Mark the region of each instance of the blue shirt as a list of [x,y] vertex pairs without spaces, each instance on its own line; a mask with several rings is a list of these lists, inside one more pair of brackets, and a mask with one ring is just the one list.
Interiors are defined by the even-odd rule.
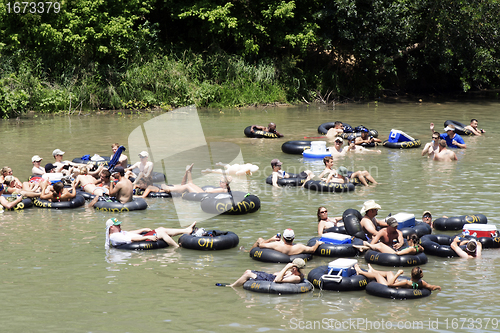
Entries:
[[463,139],[460,135],[456,134],[455,135],[453,138],[450,138],[447,133],[442,133],[444,134],[440,134],[440,138],[445,140],[449,148],[460,148],[456,145],[452,144],[453,139],[454,140],[458,143],[462,144],[466,144],[465,143]]

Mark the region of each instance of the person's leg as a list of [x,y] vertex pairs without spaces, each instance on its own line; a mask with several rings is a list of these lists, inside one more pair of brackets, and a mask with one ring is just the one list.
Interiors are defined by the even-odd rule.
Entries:
[[246,270],[244,274],[232,284],[228,285],[230,287],[237,287],[241,286],[247,281],[251,278],[255,279],[258,276],[250,270]]
[[353,173],[352,173],[350,178],[353,179],[357,177],[361,183],[365,186],[369,186],[368,185],[367,181],[360,171],[358,171]]
[[191,234],[196,224],[196,221],[189,226],[185,228],[181,229],[171,228],[166,228],[162,227],[156,228],[155,229],[157,232],[157,234],[161,233],[165,233],[169,236],[174,236],[182,234]]
[[381,252],[382,253],[388,253],[395,254],[396,252],[395,250],[385,244],[380,242],[376,244],[372,244],[368,242],[364,241],[363,240],[363,245],[366,246],[370,247],[370,249]]
[[358,275],[362,275],[370,279],[374,279],[379,283],[386,285],[387,285],[387,280],[381,275],[379,271],[371,270],[365,271],[361,270],[358,264],[355,264],[355,269]]
[[375,180],[367,170],[363,170],[365,171],[362,171],[363,176],[369,181],[374,184],[378,184]]
[[156,229],[155,229],[158,239],[163,239],[168,245],[173,247],[176,248],[180,246],[169,236],[169,234],[165,231],[166,229],[161,227]]
[[202,170],[201,173],[213,173],[222,174],[222,169],[204,169],[206,170]]
[[201,193],[206,192],[203,189],[193,183],[192,183],[185,185],[187,186],[187,190],[192,193]]
[[99,196],[96,195],[89,204],[88,207],[91,208],[96,204],[99,199]]
[[404,271],[402,270],[398,270],[395,276],[392,272],[388,272],[387,277],[388,286],[389,285],[391,285],[396,281],[398,277],[404,273]]

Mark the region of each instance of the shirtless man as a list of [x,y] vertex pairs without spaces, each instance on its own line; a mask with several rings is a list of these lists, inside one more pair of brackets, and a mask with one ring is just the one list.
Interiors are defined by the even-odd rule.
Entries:
[[346,152],[343,148],[342,146],[343,144],[343,139],[340,137],[336,137],[334,141],[334,146],[328,148],[331,153],[331,156],[334,157],[338,157],[345,156]]
[[[103,196],[97,196],[90,202],[89,207],[93,207],[97,201],[102,200],[107,201],[109,200],[119,202],[123,204],[133,201],[133,186],[130,180],[124,176],[126,174],[122,166],[115,167],[110,179],[109,199]],[[116,178],[118,181],[115,185],[114,181]]]
[[428,156],[428,158],[434,158],[435,153],[438,151],[439,147],[440,133],[438,132],[433,132],[432,137],[432,141],[426,144],[421,154],[423,156]]
[[267,131],[267,132],[275,134],[280,137],[283,137],[284,135],[276,131],[276,124],[272,122],[268,124],[268,127],[261,126],[257,125],[252,125],[250,131],[252,133],[254,133],[256,129],[257,130]]
[[[122,153],[119,158],[119,162],[115,165],[117,166],[121,166],[125,169],[127,168],[128,162],[128,157],[124,154]],[[110,158],[111,161],[113,157],[116,152],[120,146],[118,143],[115,143],[111,145],[111,146],[113,153],[113,154]]]
[[316,241],[315,245],[311,246],[307,246],[303,244],[293,244],[294,237],[295,237],[293,229],[286,229],[283,233],[283,241],[276,235],[271,238],[267,240],[260,238],[256,241],[252,247],[252,249],[256,247],[263,248],[272,249],[287,255],[295,255],[305,253],[314,253],[317,249],[324,242]]
[[96,186],[98,180],[91,175],[88,174],[88,170],[86,166],[82,166],[80,169],[80,173],[73,182],[76,188],[79,184],[85,192],[98,196],[101,196],[109,193],[109,188],[101,187]]
[[376,219],[376,215],[378,214],[378,210],[382,207],[373,200],[369,200],[364,202],[363,206],[361,210],[361,214],[364,215],[360,222],[364,232],[369,240],[373,238],[378,232],[376,226],[387,227],[387,223],[385,221]]
[[[126,174],[126,178],[130,178],[131,177],[135,178],[135,179],[134,183],[135,185],[137,180],[143,177],[147,177],[146,178],[150,176],[153,170],[153,162],[148,161],[148,159],[149,155],[147,151],[143,151],[139,153],[139,155],[140,161],[128,168],[125,168]],[[139,174],[137,175],[131,171],[137,168],[138,168],[139,170]]]
[[59,149],[55,149],[52,154],[55,160],[56,161],[52,163],[55,167],[56,168],[55,172],[58,173],[63,173],[64,176],[71,175],[73,172],[73,168],[82,166],[84,164],[79,164],[73,163],[69,161],[63,161],[63,155],[66,153]]
[[356,145],[355,141],[355,137],[354,139],[349,140],[349,145],[343,148],[343,153],[361,153],[370,152],[381,153],[381,150],[379,150],[367,149],[359,145]]
[[326,135],[327,138],[331,140],[332,139],[339,136],[344,133],[343,123],[339,121],[335,121],[334,126],[334,127],[329,129]]
[[[336,170],[333,169],[333,163],[334,165],[333,157],[331,156],[327,156],[323,158],[323,162],[325,166],[325,168],[322,172],[318,177],[322,180],[326,182],[328,178],[329,178],[331,174],[336,174]],[[341,140],[343,139],[341,138],[336,138]]]
[[478,123],[477,119],[471,119],[470,125],[465,126],[465,129],[467,129],[471,131],[473,133],[478,136],[481,136],[483,132],[484,133],[486,132],[482,129],[478,129]]
[[433,160],[436,161],[450,162],[458,160],[456,154],[452,151],[447,149],[447,145],[445,140],[441,139],[439,142],[439,151],[434,154],[434,156]]
[[360,145],[364,143],[366,144],[375,143],[375,144],[383,142],[381,140],[370,135],[370,133],[368,129],[367,128],[363,128],[361,132],[361,136],[355,138],[355,143],[356,145]]
[[396,250],[400,249],[404,244],[404,240],[403,235],[401,231],[397,229],[398,225],[397,220],[393,217],[387,218],[387,228],[384,228],[377,232],[377,233],[372,239],[370,243],[373,244],[377,244],[379,241],[392,248]]

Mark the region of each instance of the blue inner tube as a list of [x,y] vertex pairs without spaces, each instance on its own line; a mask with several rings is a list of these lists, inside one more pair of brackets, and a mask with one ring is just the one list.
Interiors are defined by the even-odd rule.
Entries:
[[[280,186],[301,186],[304,184],[305,180],[308,176],[306,175],[287,173],[291,177],[287,178],[282,178],[277,180],[277,184]],[[270,185],[272,185],[272,175],[271,175],[266,178],[266,183]]]
[[474,136],[474,133],[468,129],[464,128],[467,126],[457,121],[451,120],[446,120],[444,123],[444,127],[448,127],[446,126],[451,125],[455,126],[455,133],[459,134],[460,135]]
[[77,194],[74,198],[69,201],[59,202],[51,202],[47,200],[43,200],[38,198],[33,198],[32,201],[34,206],[39,208],[60,209],[67,209],[80,207],[84,205],[85,203],[85,199],[82,195]]
[[313,290],[313,286],[306,280],[300,283],[295,284],[293,283],[278,283],[267,281],[262,281],[250,279],[244,283],[243,288],[250,291],[262,293],[279,294],[296,294],[309,292]]
[[298,140],[294,140],[296,141],[289,141],[282,144],[281,148],[284,153],[301,155],[305,149],[310,149],[312,141]]
[[155,242],[156,241],[145,241],[133,242],[128,244],[124,244],[113,247],[117,249],[128,250],[152,250],[156,249],[165,248],[169,246],[163,239],[160,239]]
[[426,223],[422,222],[417,222],[414,227],[409,227],[403,228],[400,230],[402,233],[404,238],[407,238],[409,234],[416,233],[419,238],[420,238],[424,235],[433,233],[432,232],[432,230],[431,226]]
[[[320,245],[315,252],[315,255],[323,256],[328,257],[352,257],[356,256],[357,252],[355,248],[350,244],[331,244],[325,243]],[[317,240],[320,240],[320,237],[313,237],[308,241],[307,246],[314,246]]]
[[439,218],[434,221],[433,224],[434,229],[443,231],[450,230],[462,230],[465,224],[474,224],[472,223],[481,224],[487,224],[487,217],[482,214],[476,214],[472,215],[466,215],[455,217],[443,218]]
[[230,193],[217,193],[209,194],[202,199],[200,205],[201,209],[206,213],[213,214],[240,215],[250,213],[254,213],[260,209],[260,199],[256,196],[245,192],[237,191],[233,191]]
[[256,260],[265,262],[280,263],[288,263],[292,262],[296,258],[301,258],[306,262],[312,259],[312,254],[302,254],[294,255],[290,256],[272,249],[262,249],[258,247],[254,247],[250,252],[250,257]]
[[180,237],[178,241],[179,245],[184,248],[198,250],[220,250],[229,249],[237,246],[239,242],[239,237],[234,233],[229,231],[211,230],[207,230],[208,233],[215,235],[216,236],[207,236],[197,237],[191,234],[185,234]]
[[[8,211],[15,210],[20,210],[28,208],[31,208],[33,205],[33,203],[31,199],[29,198],[24,198],[23,200],[18,203],[11,209],[3,208]],[[7,199],[12,196],[9,194],[2,194],[3,197]],[[15,198],[14,200],[11,201],[15,201]]]
[[304,184],[304,188],[314,191],[323,192],[333,192],[340,193],[354,191],[355,187],[354,183],[348,182],[350,183],[327,183],[321,180],[309,180]]
[[142,198],[134,198],[134,200],[125,204],[119,202],[97,201],[94,206],[95,209],[99,211],[110,212],[123,212],[135,210],[144,210],[148,207],[146,201]]
[[304,158],[323,158],[327,156],[331,156],[331,153],[328,148],[327,148],[325,152],[315,153],[313,152],[309,149],[304,150],[302,154]]
[[401,267],[406,267],[423,265],[428,261],[427,257],[424,252],[420,253],[411,255],[400,255],[388,253],[383,253],[376,251],[372,250],[368,250],[365,255],[365,259],[367,262],[376,264],[384,266]]
[[384,141],[383,144],[384,147],[398,149],[404,149],[417,148],[421,146],[421,142],[418,138],[417,140],[402,142],[395,142],[397,143],[390,142],[387,140]]
[[265,138],[272,139],[279,138],[279,136],[277,134],[266,131],[260,130],[254,130],[254,133],[251,132],[251,126],[249,126],[245,128],[244,131],[245,136],[252,138]]
[[[433,255],[441,257],[456,257],[458,256],[455,251],[451,249],[450,245],[453,240],[453,238],[449,236],[445,235],[437,235],[431,234],[429,235],[424,235],[420,240],[422,246],[426,254]],[[465,244],[460,248],[465,249]]]
[[331,280],[323,279],[322,276],[328,274],[329,270],[328,266],[324,265],[316,268],[310,271],[307,278],[313,285],[321,289],[327,290],[340,291],[356,291],[365,289],[368,284],[368,280],[365,276],[361,275],[353,275],[349,277],[343,277],[340,282],[336,282]]
[[[431,291],[427,289],[421,289],[399,288],[395,288],[384,285],[374,281],[371,281],[366,287],[366,292],[371,295],[385,298],[396,299],[413,299],[425,297],[431,295]],[[409,279],[405,277],[401,276],[398,279],[404,278]]]

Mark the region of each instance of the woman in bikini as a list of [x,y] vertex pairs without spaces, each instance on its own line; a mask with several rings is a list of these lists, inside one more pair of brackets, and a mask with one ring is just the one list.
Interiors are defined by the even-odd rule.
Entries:
[[423,252],[424,248],[419,244],[419,238],[416,233],[411,233],[413,234],[408,235],[407,239],[408,243],[408,247],[402,249],[396,250],[386,244],[381,242],[374,244],[364,241],[363,245],[368,247],[373,250],[378,251],[382,253],[387,253],[401,255],[405,255],[410,254],[408,255],[417,254]]
[[105,187],[100,187],[96,186],[98,180],[91,175],[88,174],[88,170],[87,166],[80,166],[80,173],[77,177],[73,182],[74,187],[80,185],[83,190],[88,193],[93,194],[97,196],[101,196],[109,193],[109,189]]
[[62,182],[58,182],[51,186],[50,191],[45,191],[48,185],[48,182],[42,182],[42,193],[39,198],[53,202],[58,202],[69,201],[74,198],[75,198],[76,194],[75,184],[73,181],[71,191],[65,188]]
[[318,223],[318,236],[322,236],[325,231],[326,230],[330,228],[343,225],[342,221],[342,217],[338,217],[332,218],[328,217],[328,211],[325,207],[321,206],[320,206],[317,211]]

